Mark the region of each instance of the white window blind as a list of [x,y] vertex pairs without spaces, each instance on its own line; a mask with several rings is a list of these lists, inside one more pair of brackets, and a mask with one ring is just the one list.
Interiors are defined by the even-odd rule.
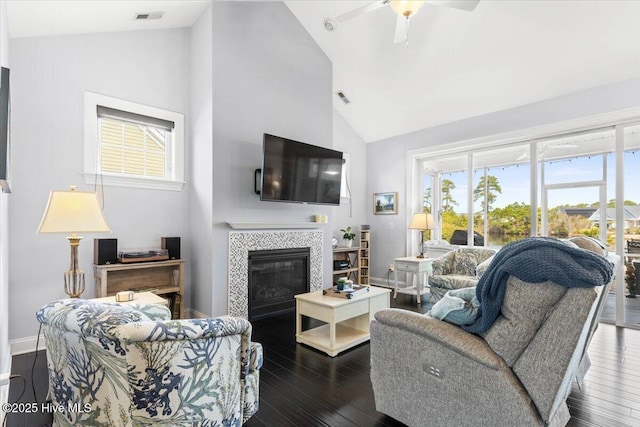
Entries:
[[100,168],[102,173],[112,173],[130,176],[136,176],[166,178],[170,172],[167,167],[168,161],[168,152],[167,148],[171,139],[170,134],[174,124],[168,121],[98,106],[98,115],[100,134]]
[[99,174],[102,184],[126,187],[180,191],[184,184],[184,116],[179,113],[85,91],[85,110],[84,176],[87,183],[95,183]]

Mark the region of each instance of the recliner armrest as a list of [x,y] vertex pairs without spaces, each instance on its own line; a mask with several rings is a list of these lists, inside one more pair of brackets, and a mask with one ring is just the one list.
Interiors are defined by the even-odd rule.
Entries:
[[[497,355],[493,351],[481,337],[468,333],[459,327],[440,320],[410,311],[399,309],[387,309],[376,312],[374,321],[384,326],[401,329],[416,335],[416,339],[426,339],[443,346],[465,357],[492,369],[497,370],[504,367],[504,361]],[[425,341],[425,345],[431,344]]]

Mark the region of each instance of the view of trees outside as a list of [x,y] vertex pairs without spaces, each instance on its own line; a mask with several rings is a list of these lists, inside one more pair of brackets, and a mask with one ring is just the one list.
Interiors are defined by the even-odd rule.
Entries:
[[[486,245],[499,246],[529,236],[531,232],[530,203],[530,164],[521,164],[487,169],[486,176],[487,184],[485,188],[485,169],[474,169],[473,189],[474,213],[473,221],[474,230],[484,236]],[[596,186],[549,190],[548,207],[548,228],[550,236],[563,237],[580,234],[598,237],[599,231],[597,222],[588,218],[599,208],[599,190]],[[466,170],[442,174],[442,239],[449,241],[454,230],[467,229],[467,175]],[[602,180],[602,154],[569,159],[545,162],[545,180],[547,184],[560,184]],[[608,154],[607,183],[607,208],[615,208],[615,171],[614,154]],[[628,152],[625,156],[627,166],[625,176],[625,182],[638,182],[640,175],[638,169],[629,167],[640,160],[640,154]],[[606,213],[608,217],[607,243],[613,248],[615,243],[615,209],[609,209]],[[637,206],[640,201],[640,188],[626,186],[631,196],[624,201],[625,206]],[[566,207],[581,208],[594,208],[581,215],[567,214]],[[625,223],[627,234],[640,236],[640,221],[637,228]],[[541,202],[538,196],[538,229],[541,230]],[[431,200],[431,184],[425,186],[425,200]],[[488,208],[487,228],[488,232],[485,236],[484,208],[486,203]]]

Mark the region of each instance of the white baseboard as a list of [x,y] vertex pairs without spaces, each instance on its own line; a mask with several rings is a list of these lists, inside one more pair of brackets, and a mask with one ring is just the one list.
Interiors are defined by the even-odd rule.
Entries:
[[[10,341],[11,349],[11,353],[13,356],[32,352],[36,351],[37,336],[31,336],[33,337],[28,337],[16,339]],[[44,336],[40,334],[40,339],[38,343],[38,350],[42,350],[45,349],[45,343]]]
[[189,311],[191,315],[190,317],[193,318],[207,318],[212,317],[198,311],[194,309],[189,309]]
[[[373,285],[390,288],[393,289],[395,286],[395,281],[391,277],[387,282],[387,278],[375,277],[371,277],[369,282]],[[398,283],[399,287],[403,287],[406,286],[405,282],[399,280]]]

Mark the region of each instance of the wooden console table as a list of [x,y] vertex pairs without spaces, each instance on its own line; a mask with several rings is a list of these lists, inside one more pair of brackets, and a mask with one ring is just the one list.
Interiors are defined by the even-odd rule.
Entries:
[[175,307],[172,312],[176,318],[183,318],[184,310],[184,260],[174,260],[120,264],[94,265],[94,274],[97,298],[114,296],[119,291],[149,291],[170,298],[172,293]]

